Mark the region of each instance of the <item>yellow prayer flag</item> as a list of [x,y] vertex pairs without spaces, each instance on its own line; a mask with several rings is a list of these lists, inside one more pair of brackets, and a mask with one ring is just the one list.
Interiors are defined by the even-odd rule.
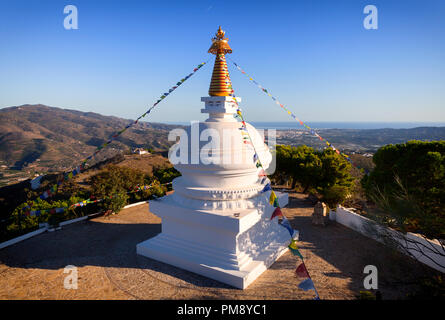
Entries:
[[296,244],[296,240],[294,239],[292,239],[290,245],[289,243],[289,247],[295,250],[298,250],[298,248]]
[[272,206],[273,204],[277,198],[276,193],[275,195],[274,191],[272,191],[269,199],[269,202]]

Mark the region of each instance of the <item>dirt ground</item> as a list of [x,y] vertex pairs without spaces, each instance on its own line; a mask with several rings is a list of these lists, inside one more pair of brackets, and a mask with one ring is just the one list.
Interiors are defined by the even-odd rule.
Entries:
[[[161,220],[150,212],[147,204],[122,210],[118,215],[97,218],[66,226],[55,232],[47,232],[4,249],[0,250],[0,299],[283,299],[313,299],[313,291],[304,292],[297,287],[299,281],[294,275],[297,259],[288,252],[277,261],[245,290],[236,289],[204,277],[137,255],[136,244],[158,234],[161,230]],[[379,289],[384,299],[402,299],[416,288],[414,284],[415,278],[433,272],[429,268],[380,244],[334,222],[326,227],[313,226],[310,221],[314,206],[304,195],[292,193],[288,207],[282,210],[294,228],[300,231],[299,247],[321,299],[355,299],[359,291],[363,289],[364,270],[365,265],[375,265],[378,269]],[[64,267],[71,264],[78,268],[78,288],[74,290],[64,289]]]

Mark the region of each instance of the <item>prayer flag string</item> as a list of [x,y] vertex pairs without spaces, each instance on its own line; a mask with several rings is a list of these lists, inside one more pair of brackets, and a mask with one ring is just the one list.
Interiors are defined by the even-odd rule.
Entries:
[[[200,64],[194,68],[192,72],[178,82],[165,93],[163,93],[157,101],[144,113],[135,120],[130,123],[126,126],[111,136],[106,142],[99,146],[97,148],[95,152],[83,160],[82,163],[73,170],[69,172],[65,172],[61,178],[53,185],[42,193],[39,198],[43,200],[51,197],[56,194],[58,188],[63,182],[68,180],[85,170],[85,166],[87,162],[91,159],[98,153],[116,139],[124,132],[134,125],[138,123],[140,119],[144,118],[147,115],[163,100],[187,80],[192,76],[203,66],[207,63],[210,59]],[[30,206],[26,203],[26,206],[21,210],[25,211],[29,210]]]
[[237,69],[243,74],[259,88],[266,94],[274,100],[274,102],[290,115],[293,119],[297,121],[300,125],[304,126],[307,130],[309,130],[312,135],[314,135],[319,138],[320,141],[324,141],[328,147],[332,148],[336,153],[343,156],[348,162],[352,163],[350,157],[336,148],[329,142],[318,134],[316,131],[306,124],[303,121],[296,117],[294,113],[293,113],[282,104],[280,103],[278,99],[270,94],[269,91],[256,81],[249,75],[236,63],[232,60],[230,59]]
[[[269,180],[261,191],[262,194],[270,190],[269,204],[275,208],[270,219],[271,220],[278,216],[282,218],[278,223],[288,231],[291,237],[291,243],[287,246],[293,255],[300,257],[302,263],[297,269],[296,273],[299,277],[305,279],[297,286],[304,291],[314,290],[316,296],[314,300],[320,300],[319,295],[311,278],[305,266],[302,254],[299,251],[296,242],[298,238],[299,232],[293,229],[289,221],[282,212],[278,202],[278,198],[274,191],[272,190],[270,180]],[[231,92],[231,95],[234,99],[237,109],[235,116],[241,120],[241,133],[246,144],[247,140],[253,147],[255,153],[253,160],[257,168],[261,168],[259,176],[267,177],[248,130],[241,108],[240,108],[233,89],[231,83],[227,80],[228,76],[226,76],[226,84]],[[228,75],[227,69],[225,69],[226,73]],[[253,81],[253,79],[249,77],[249,79]],[[277,101],[273,96],[272,98]],[[263,179],[264,182],[267,179]]]
[[[252,146],[254,152],[253,161],[259,170],[259,177],[263,177],[261,183],[263,184],[267,180],[265,172],[262,164],[250,134],[247,128],[246,121],[245,123],[244,118],[233,88],[228,78],[228,72],[226,64],[223,64],[223,70],[226,74],[225,82],[230,92],[234,102],[237,108],[236,112],[235,117],[241,120],[241,127],[239,128],[243,139],[244,144],[249,145],[247,146]],[[217,58],[225,57],[221,53]]]
[[[86,200],[78,202],[66,207],[35,210],[29,210],[22,213],[26,216],[34,216],[38,217],[45,213],[55,214],[53,213],[61,213],[69,209],[86,206],[87,204],[91,204],[101,202],[107,199],[111,199],[118,195],[113,195],[101,199],[97,199],[93,196]],[[134,189],[125,193],[128,194],[139,192],[143,190],[147,190],[156,186],[164,186],[172,184],[172,182],[158,185],[150,185],[138,186]]]

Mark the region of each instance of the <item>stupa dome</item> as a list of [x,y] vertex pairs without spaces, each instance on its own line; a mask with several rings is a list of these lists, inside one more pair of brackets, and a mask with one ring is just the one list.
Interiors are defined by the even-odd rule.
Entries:
[[225,187],[232,187],[238,185],[246,186],[257,183],[258,179],[258,173],[261,168],[257,168],[254,159],[255,149],[260,159],[264,169],[266,170],[272,160],[272,156],[267,146],[264,142],[263,135],[258,132],[251,124],[246,123],[247,128],[251,143],[246,139],[247,133],[242,133],[240,129],[242,128],[241,123],[235,121],[213,122],[203,122],[187,127],[186,131],[188,139],[187,144],[179,142],[174,145],[171,150],[170,158],[172,158],[172,153],[176,153],[174,157],[181,158],[181,152],[188,153],[181,159],[185,162],[175,164],[175,168],[180,171],[189,186],[198,187],[212,187],[216,188]]

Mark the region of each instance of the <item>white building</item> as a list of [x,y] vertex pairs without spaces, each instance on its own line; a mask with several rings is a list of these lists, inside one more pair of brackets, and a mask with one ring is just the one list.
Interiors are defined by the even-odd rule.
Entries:
[[[269,192],[261,192],[269,179],[259,176],[259,170],[253,160],[256,151],[265,170],[272,161],[272,156],[259,133],[252,125],[246,124],[254,148],[247,143],[240,129],[243,125],[234,118],[238,108],[231,93],[230,80],[224,55],[231,52],[224,34],[220,28],[209,52],[217,54],[209,92],[210,96],[201,98],[206,107],[200,111],[210,114],[205,122],[189,126],[179,142],[172,147],[170,159],[174,156],[182,156],[182,162],[174,166],[183,175],[173,180],[174,193],[154,201],[150,201],[150,211],[162,218],[162,233],[137,245],[138,254],[157,260],[209,277],[238,288],[244,289],[252,282],[286,251],[291,238],[287,230],[279,225],[277,219],[269,220],[275,208],[269,204]],[[279,204],[284,207],[288,202],[287,194],[277,193]],[[209,132],[212,133],[212,141],[201,141]]]
[[141,155],[144,154],[148,154],[150,153],[146,150],[142,148],[137,148],[133,150],[133,153]]

